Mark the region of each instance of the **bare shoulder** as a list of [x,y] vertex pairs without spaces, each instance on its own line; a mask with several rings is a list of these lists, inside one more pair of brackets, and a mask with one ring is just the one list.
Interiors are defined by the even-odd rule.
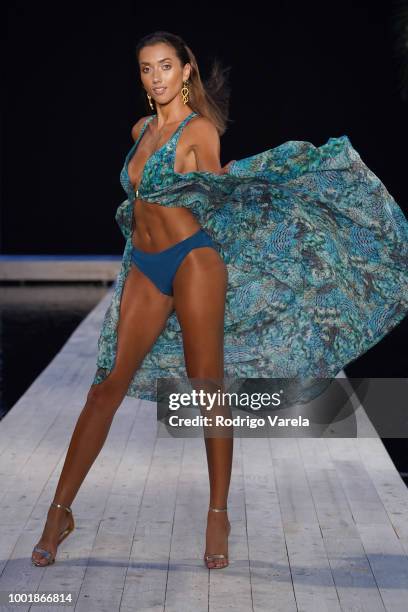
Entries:
[[187,125],[189,126],[189,131],[196,136],[216,141],[221,139],[216,128],[214,123],[207,117],[203,117],[202,115],[198,115],[191,120]]
[[200,115],[193,118],[187,125],[191,137],[195,145],[205,144],[219,147],[220,139],[218,131],[214,123],[208,118]]
[[144,116],[139,119],[133,126],[131,130],[131,134],[134,141],[136,141],[140,134],[140,132],[145,122],[149,117],[150,116]]
[[187,125],[189,146],[194,152],[198,172],[199,171],[205,171],[219,173],[220,169],[220,139],[218,131],[214,123],[208,118],[200,115],[193,118]]

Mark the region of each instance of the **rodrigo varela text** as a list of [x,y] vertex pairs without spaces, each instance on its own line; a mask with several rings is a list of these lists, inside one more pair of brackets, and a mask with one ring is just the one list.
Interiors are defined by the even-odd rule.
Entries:
[[[198,415],[191,418],[181,417],[173,415],[168,418],[169,425],[180,427],[199,427],[223,426],[248,427],[250,428],[265,427],[266,421],[263,417],[239,416],[231,418],[220,415],[213,417]],[[277,415],[273,416],[268,415],[267,420],[271,427],[279,426],[280,427],[308,427],[310,423],[308,419],[301,416],[289,418],[278,417]]]

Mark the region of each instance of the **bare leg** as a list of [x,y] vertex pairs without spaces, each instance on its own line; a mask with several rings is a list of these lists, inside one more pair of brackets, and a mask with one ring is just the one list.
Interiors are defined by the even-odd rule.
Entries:
[[[132,264],[123,290],[118,328],[118,343],[115,365],[108,378],[98,385],[91,385],[85,405],[77,421],[70,443],[54,497],[54,502],[70,506],[76,495],[84,479],[103,446],[108,434],[113,418],[125,395],[133,375],[165,326],[167,319],[173,308],[173,297],[162,294],[147,277]],[[68,523],[69,517],[66,511],[51,506],[48,512],[46,524],[41,538],[38,543],[40,547],[50,551],[55,555],[58,541],[58,536]],[[34,552],[32,558],[44,565],[48,562],[40,553]]]
[[[224,374],[224,328],[225,300],[228,278],[227,269],[220,255],[211,247],[202,247],[191,250],[178,269],[174,282],[174,306],[182,331],[187,374],[188,378],[209,379],[216,381],[222,381]],[[226,508],[231,475],[233,452],[233,435],[229,437],[205,437],[205,441],[210,485],[210,506],[218,508]],[[208,511],[206,536],[206,554],[217,553],[228,555],[228,544],[227,537],[229,522],[227,513]],[[224,560],[216,560],[210,567],[227,565]]]

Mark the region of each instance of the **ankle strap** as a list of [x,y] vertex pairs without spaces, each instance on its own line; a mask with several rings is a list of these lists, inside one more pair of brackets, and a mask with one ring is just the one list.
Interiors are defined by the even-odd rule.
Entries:
[[71,508],[62,504],[58,504],[54,502],[51,502],[51,505],[55,507],[62,508],[71,513],[73,513],[72,512]]
[[215,512],[218,512],[227,511],[227,507],[225,508],[214,508],[210,506],[209,505],[209,510],[211,510]]

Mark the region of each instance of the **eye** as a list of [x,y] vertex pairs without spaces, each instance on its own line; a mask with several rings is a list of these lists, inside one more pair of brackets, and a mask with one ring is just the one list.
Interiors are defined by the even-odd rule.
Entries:
[[169,64],[165,64],[164,67],[172,68],[171,67],[171,65]]

